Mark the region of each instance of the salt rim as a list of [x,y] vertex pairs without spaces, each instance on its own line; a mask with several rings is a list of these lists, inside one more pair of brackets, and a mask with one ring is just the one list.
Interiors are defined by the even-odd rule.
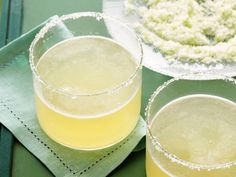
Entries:
[[[30,46],[29,51],[29,60],[30,66],[34,76],[36,76],[36,79],[41,83],[47,88],[54,92],[65,95],[66,96],[72,96],[73,99],[80,96],[96,96],[100,95],[111,94],[118,91],[123,88],[128,86],[131,84],[138,73],[141,68],[142,70],[143,54],[143,49],[141,40],[139,37],[132,28],[130,28],[128,24],[122,22],[116,18],[109,16],[99,12],[77,12],[79,13],[74,13],[60,16],[60,17],[57,16],[53,16],[50,20],[36,35]],[[135,39],[137,42],[140,49],[139,60],[140,60],[137,66],[135,71],[126,81],[121,83],[117,86],[110,89],[111,90],[106,90],[101,92],[97,92],[90,94],[73,94],[66,92],[62,89],[55,88],[51,85],[45,82],[40,76],[37,71],[37,69],[34,62],[34,56],[33,54],[34,48],[38,41],[43,38],[48,31],[59,23],[68,20],[73,20],[81,18],[82,17],[94,17],[98,22],[102,19],[107,19],[112,21],[128,30],[131,34],[133,34]]]
[[[236,160],[225,163],[221,163],[212,165],[203,165],[186,161],[169,152],[164,148],[162,146],[157,137],[153,136],[151,132],[150,122],[149,119],[151,106],[154,100],[158,94],[170,84],[173,82],[183,79],[183,80],[187,80],[189,79],[189,75],[181,75],[181,76],[174,78],[171,79],[167,81],[155,90],[155,91],[151,96],[145,109],[145,115],[146,119],[145,119],[147,126],[147,137],[148,135],[151,139],[151,143],[155,148],[157,150],[173,162],[184,166],[194,170],[206,170],[210,171],[212,170],[229,168],[236,165]],[[220,75],[213,73],[202,73],[196,72],[198,73],[193,73],[191,74],[192,78],[195,78],[192,80],[202,80],[198,78],[205,77],[212,78],[213,74],[215,79],[216,80],[222,80],[227,82],[231,82],[232,84],[236,85],[236,79],[224,75]]]

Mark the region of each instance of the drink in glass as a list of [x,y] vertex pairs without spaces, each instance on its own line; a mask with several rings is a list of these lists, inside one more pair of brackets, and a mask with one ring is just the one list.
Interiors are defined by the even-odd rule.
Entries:
[[[66,146],[77,149],[92,150],[110,146],[120,141],[129,135],[135,127],[139,118],[141,95],[141,47],[138,39],[132,31],[124,25],[110,18],[98,13],[78,13],[62,17],[56,21],[54,26],[42,31],[46,33],[53,33],[53,37],[49,34],[49,39],[43,39],[41,38],[32,44],[31,67],[33,64],[34,82],[37,115],[40,125],[47,135],[57,142]],[[95,27],[92,28],[91,23],[95,23],[92,25],[105,25],[106,20],[110,23],[114,23],[118,28],[122,28],[133,41],[134,45],[128,48],[124,38],[117,40],[107,36],[107,32],[97,32]],[[49,46],[39,57],[33,56],[38,54],[37,44],[43,46],[43,40],[45,44],[50,41]],[[89,29],[82,32],[77,30],[83,23],[83,29],[87,24]],[[66,30],[73,34],[73,37],[66,32],[69,37],[63,38],[62,37]],[[41,35],[45,37],[47,34]]]
[[[147,114],[148,122],[147,141],[146,168],[148,177],[166,177],[170,176],[177,177],[234,177],[236,173],[236,110],[236,98],[235,93],[236,87],[234,79],[225,77],[218,80],[206,81],[192,81],[173,79],[166,85],[158,90],[153,96],[149,104]],[[178,89],[182,84],[182,91],[173,93]],[[164,94],[166,97],[164,101],[159,100],[164,98]]]

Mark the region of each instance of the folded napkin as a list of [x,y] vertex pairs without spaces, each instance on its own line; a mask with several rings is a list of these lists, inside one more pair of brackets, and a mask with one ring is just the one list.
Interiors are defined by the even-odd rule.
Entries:
[[0,109],[1,112],[0,117],[0,122],[8,128],[22,144],[47,166],[51,170],[53,174],[59,177],[61,176],[66,177],[76,176],[87,177],[102,177],[107,175],[121,163],[132,151],[145,134],[145,122],[141,117],[137,126],[129,136],[121,142],[109,148],[95,151],[83,151],[71,149],[58,144],[49,138],[41,129],[38,123],[35,112],[33,91],[32,76],[28,60],[28,48],[35,35],[44,24],[41,24],[40,26],[22,36],[16,40],[10,43],[5,47],[0,49]]

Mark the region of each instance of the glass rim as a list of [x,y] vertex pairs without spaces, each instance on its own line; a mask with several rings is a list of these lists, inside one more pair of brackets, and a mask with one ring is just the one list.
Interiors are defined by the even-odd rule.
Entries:
[[[36,35],[31,44],[29,50],[29,61],[31,70],[34,76],[36,76],[36,79],[47,88],[53,91],[54,92],[68,96],[78,97],[83,96],[95,96],[111,94],[116,92],[123,88],[129,86],[137,75],[139,71],[142,67],[143,57],[143,50],[142,43],[140,38],[137,34],[129,25],[114,17],[112,17],[100,12],[95,12],[89,11],[87,12],[78,12],[64,15],[57,17],[59,16],[53,16],[40,30]],[[131,34],[133,34],[134,39],[136,40],[139,48],[139,52],[138,59],[141,60],[137,62],[137,65],[135,71],[125,81],[118,84],[116,86],[103,91],[91,93],[89,94],[74,94],[67,92],[62,89],[56,87],[49,84],[42,79],[37,71],[36,65],[34,61],[34,54],[35,46],[39,40],[43,38],[44,36],[48,31],[50,29],[57,25],[58,23],[63,22],[67,20],[75,20],[80,18],[83,17],[88,17],[97,18],[95,19],[99,21],[102,19],[106,20],[107,19],[112,21],[128,30]],[[111,39],[113,39],[112,36]]]
[[175,154],[171,153],[163,147],[159,141],[156,137],[152,135],[151,126],[150,128],[151,121],[149,120],[151,107],[153,102],[158,95],[163,90],[169,85],[174,82],[179,80],[194,81],[192,80],[199,81],[205,81],[207,80],[197,79],[206,76],[212,77],[213,76],[216,78],[210,80],[221,80],[227,82],[227,81],[232,83],[232,84],[236,85],[236,79],[233,78],[229,76],[216,74],[210,72],[206,73],[200,72],[196,72],[198,73],[192,73],[190,74],[194,79],[189,80],[189,73],[188,75],[185,74],[171,79],[165,82],[155,90],[153,94],[151,96],[145,109],[145,115],[146,119],[145,119],[147,126],[147,135],[145,135],[150,137],[152,146],[154,146],[155,150],[159,151],[161,153],[166,157],[172,162],[177,163],[183,166],[187,167],[191,169],[204,170],[212,170],[223,169],[231,167],[236,165],[236,158],[235,160],[223,163],[218,163],[210,165],[205,165],[192,162],[185,160],[182,159],[175,155]]

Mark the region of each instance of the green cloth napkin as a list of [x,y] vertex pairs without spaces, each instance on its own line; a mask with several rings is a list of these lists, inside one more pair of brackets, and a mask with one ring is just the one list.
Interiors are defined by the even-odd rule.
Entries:
[[142,117],[134,131],[123,141],[109,148],[97,151],[82,151],[70,149],[60,145],[51,140],[41,129],[38,124],[35,112],[34,103],[32,79],[32,76],[28,61],[28,48],[35,35],[44,24],[41,24],[40,26],[22,36],[9,44],[0,50],[0,112],[1,110],[0,118],[0,122],[7,127],[22,144],[46,165],[51,170],[53,174],[59,177],[61,176],[66,177],[76,176],[89,177],[102,177],[107,175],[121,163],[132,151],[145,134],[145,123]]

